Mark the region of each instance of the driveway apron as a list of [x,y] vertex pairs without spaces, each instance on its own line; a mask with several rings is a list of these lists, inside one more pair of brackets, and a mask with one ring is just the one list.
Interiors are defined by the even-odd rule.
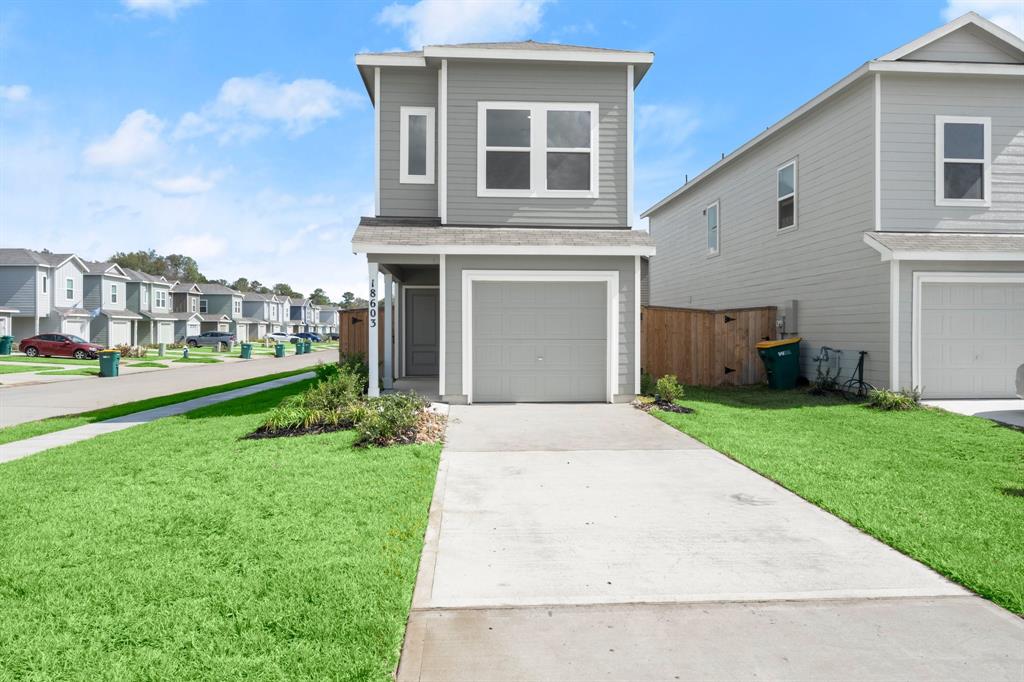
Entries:
[[582,680],[902,678],[1020,679],[1024,668],[1024,622],[699,442],[627,405],[521,405],[453,406],[398,675],[398,680]]

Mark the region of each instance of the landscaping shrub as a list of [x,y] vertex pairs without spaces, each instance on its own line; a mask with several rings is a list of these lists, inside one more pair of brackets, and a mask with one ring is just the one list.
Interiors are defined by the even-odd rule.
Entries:
[[872,389],[868,394],[868,407],[885,411],[902,411],[915,409],[920,407],[921,394],[917,386],[909,389],[905,388],[898,391],[892,391],[884,389]]
[[384,445],[407,439],[417,427],[421,414],[430,403],[413,393],[394,393],[364,400],[351,406],[348,412],[353,426],[358,434],[357,444],[367,445],[371,444]]
[[318,382],[325,382],[338,376],[341,370],[341,369],[338,363],[326,363],[320,362],[313,368]]
[[361,353],[349,353],[347,354],[342,354],[340,360],[339,364],[341,371],[346,371],[361,377],[363,384],[363,393],[367,393],[369,382],[369,367]]
[[640,394],[646,396],[653,396],[655,389],[655,383],[651,374],[646,372],[641,373]]
[[121,344],[113,347],[113,349],[119,352],[122,358],[141,358],[145,357],[148,351],[148,348],[144,346],[134,346],[127,344]]
[[682,399],[684,395],[684,390],[679,384],[676,375],[665,375],[657,380],[654,391],[654,396],[658,402],[669,403]]

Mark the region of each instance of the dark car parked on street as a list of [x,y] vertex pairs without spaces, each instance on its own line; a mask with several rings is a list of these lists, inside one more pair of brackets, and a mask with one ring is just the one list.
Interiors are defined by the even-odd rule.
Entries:
[[295,335],[299,337],[311,341],[319,343],[322,342],[322,338],[319,334],[315,333],[307,332],[302,332]]
[[96,344],[91,343],[75,335],[67,334],[42,334],[24,339],[19,342],[18,350],[30,357],[42,356],[47,357],[55,356],[68,357],[79,359],[95,359],[102,347]]
[[200,346],[208,346],[215,347],[221,343],[225,344],[238,342],[235,334],[228,332],[210,331],[197,335],[189,336],[185,338],[185,344],[194,348]]

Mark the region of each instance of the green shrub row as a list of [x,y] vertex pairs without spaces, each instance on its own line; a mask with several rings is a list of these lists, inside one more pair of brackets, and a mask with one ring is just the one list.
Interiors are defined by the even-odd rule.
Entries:
[[920,407],[921,393],[917,387],[905,388],[898,391],[892,391],[884,389],[872,389],[868,394],[867,406],[884,411],[902,411],[915,409]]

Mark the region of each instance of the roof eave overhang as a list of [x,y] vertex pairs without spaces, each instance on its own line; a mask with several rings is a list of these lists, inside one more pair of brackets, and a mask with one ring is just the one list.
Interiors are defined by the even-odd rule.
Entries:
[[865,233],[862,240],[879,253],[882,261],[1001,261],[1005,262],[1024,261],[1024,251],[954,251],[931,249],[893,249],[873,238],[872,233]]
[[654,256],[656,251],[654,245],[614,246],[558,246],[458,245],[449,245],[437,246],[378,244],[359,242],[352,245],[354,254],[397,254],[420,255],[521,255],[525,256],[544,255],[585,256]]

